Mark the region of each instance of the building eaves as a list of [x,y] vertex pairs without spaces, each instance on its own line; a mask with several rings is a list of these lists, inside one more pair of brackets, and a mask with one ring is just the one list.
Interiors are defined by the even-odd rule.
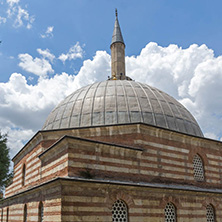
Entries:
[[163,183],[144,183],[140,182],[122,181],[111,180],[97,179],[88,179],[77,177],[58,177],[51,180],[45,182],[41,184],[34,186],[33,187],[15,194],[9,197],[0,200],[0,204],[4,202],[5,201],[9,200],[18,196],[29,192],[44,186],[51,183],[58,181],[68,181],[81,182],[88,183],[107,184],[114,185],[127,186],[142,187],[146,188],[161,189],[176,190],[193,192],[218,194],[222,194],[222,189],[214,188],[204,188],[188,185],[167,184]]

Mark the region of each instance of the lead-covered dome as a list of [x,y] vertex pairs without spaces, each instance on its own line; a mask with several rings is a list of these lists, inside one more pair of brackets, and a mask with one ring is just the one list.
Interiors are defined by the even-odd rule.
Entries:
[[71,128],[82,127],[101,126],[117,124],[138,123],[144,123],[173,130],[180,132],[197,136],[203,136],[200,128],[194,118],[186,108],[173,98],[167,94],[153,87],[138,82],[123,80],[112,80],[95,83],[84,87],[76,91],[64,99],[49,115],[43,127],[43,130],[49,130]]

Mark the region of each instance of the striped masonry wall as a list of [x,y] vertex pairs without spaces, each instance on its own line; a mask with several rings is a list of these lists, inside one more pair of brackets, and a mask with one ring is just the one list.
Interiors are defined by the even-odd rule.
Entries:
[[[110,142],[115,141],[116,144],[122,144],[142,149],[143,151],[128,149],[116,146],[102,145],[104,144],[79,141],[72,141],[66,144],[60,143],[53,147],[53,152],[49,152],[50,155],[45,154],[42,163],[38,156],[47,149],[41,143],[34,147],[31,152],[24,156],[14,169],[14,173],[13,184],[6,189],[6,197],[58,176],[79,176],[79,172],[91,168],[98,177],[128,179],[137,181],[170,182],[168,181],[186,184],[191,184],[203,186],[211,186],[218,187],[222,184],[221,159],[220,151],[221,143],[213,146],[209,143],[210,147],[203,143],[195,143],[195,137],[191,140],[186,138],[181,137],[175,141],[175,138],[171,138],[163,135],[153,135],[149,130],[149,134],[146,132],[134,135],[127,134],[118,135],[102,136],[101,140]],[[202,158],[204,165],[205,177],[205,181],[201,183],[195,181],[193,173],[193,158],[196,153]],[[26,168],[25,185],[22,187],[22,170],[25,163]],[[54,140],[47,144],[50,145],[57,140]],[[101,138],[97,137],[95,138],[98,140]]]
[[112,206],[116,200],[121,200],[127,204],[129,222],[143,222],[145,221],[160,222],[164,221],[165,215],[164,209],[168,203],[172,203],[175,207],[177,220],[179,222],[195,222],[206,221],[206,208],[208,204],[211,204],[215,210],[215,221],[222,222],[222,207],[221,200],[222,194],[215,193],[199,192],[183,190],[152,188],[144,185],[130,184],[126,185],[109,182],[90,181],[64,180],[60,179],[56,186],[52,183],[49,185],[41,187],[41,191],[29,192],[19,197],[15,202],[11,201],[10,205],[3,208],[3,222],[6,222],[6,215],[8,206],[9,212],[8,221],[13,222],[23,221],[24,217],[24,206],[27,205],[27,221],[38,221],[38,217],[39,211],[38,207],[41,200],[44,207],[44,221],[51,222],[55,221],[58,222],[77,222],[81,221],[88,222],[112,222]]
[[3,207],[3,218],[1,218],[3,222],[7,222],[7,207],[9,210],[8,222],[19,222],[24,221],[24,210],[25,204],[27,207],[27,222],[35,222],[39,221],[39,205],[42,201],[44,212],[44,222],[57,222],[61,221],[61,188],[60,184],[53,183],[55,184],[47,184],[39,188],[34,191],[27,191],[22,194],[18,194],[17,198],[10,199],[3,205],[8,205]]
[[[206,204],[212,204],[216,212],[217,221],[222,221],[221,214],[221,195],[208,193],[178,190],[156,189],[110,184],[92,183],[85,185],[87,183],[67,182],[60,185],[61,194],[51,195],[41,194],[53,191],[53,187],[41,188],[40,194],[35,187],[57,178],[69,178],[81,177],[87,179],[134,182],[186,185],[209,189],[221,188],[222,180],[221,164],[222,166],[221,142],[189,136],[153,127],[138,124],[134,125],[116,127],[98,127],[87,129],[68,130],[42,133],[42,140],[35,144],[30,142],[15,159],[14,174],[13,182],[6,190],[5,196],[9,198],[0,203],[0,207],[3,211],[3,221],[6,221],[7,207],[9,208],[10,221],[23,221],[24,211],[24,205],[26,203],[29,221],[37,221],[38,213],[38,205],[41,200],[45,208],[45,221],[111,221],[111,207],[114,201],[119,198],[126,202],[129,208],[130,222],[134,221],[138,222],[147,220],[156,221],[163,221],[164,215],[164,205],[171,201],[175,206],[177,211],[178,221],[206,221]],[[196,154],[200,156],[204,164],[205,180],[200,182],[194,180],[193,159]],[[22,185],[22,177],[24,163],[26,167],[25,184]],[[81,137],[82,139],[76,138],[75,136]]]
[[119,199],[125,202],[128,208],[128,212],[129,222],[142,222],[146,221],[159,222],[163,222],[165,217],[164,209],[167,203],[173,203],[176,209],[177,222],[195,222],[206,221],[206,208],[207,204],[211,204],[215,209],[216,217],[216,221],[222,221],[222,208],[221,195],[209,194],[198,192],[183,191],[162,189],[155,189],[146,187],[117,185],[113,184],[87,183],[67,182],[63,187],[62,217],[62,221],[71,222],[83,221],[86,222],[96,222],[94,221],[108,222],[112,222],[112,206],[115,201]]

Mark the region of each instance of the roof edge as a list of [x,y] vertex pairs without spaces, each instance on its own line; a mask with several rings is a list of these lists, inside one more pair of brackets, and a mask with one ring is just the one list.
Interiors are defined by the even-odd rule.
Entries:
[[214,188],[203,188],[195,186],[189,185],[168,184],[162,183],[144,183],[129,181],[118,181],[114,180],[94,179],[88,179],[77,177],[57,177],[43,183],[30,188],[26,190],[20,192],[8,197],[1,200],[0,199],[0,204],[15,197],[34,190],[39,188],[45,185],[58,181],[73,181],[77,182],[94,183],[107,184],[116,185],[129,186],[144,187],[156,189],[161,189],[178,190],[194,192],[213,193],[218,194],[222,194],[222,189]]

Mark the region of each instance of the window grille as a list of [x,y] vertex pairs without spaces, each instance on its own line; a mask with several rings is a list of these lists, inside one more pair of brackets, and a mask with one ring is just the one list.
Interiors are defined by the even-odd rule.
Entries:
[[193,159],[194,176],[194,179],[197,181],[204,181],[204,171],[203,162],[200,156],[196,154]]
[[128,222],[128,211],[127,206],[123,201],[119,200],[118,200],[113,204],[112,209],[112,222]]
[[39,217],[38,222],[43,222],[44,212],[43,204],[41,201],[39,204]]
[[208,206],[207,204],[206,211],[207,222],[215,222],[215,215],[213,206],[209,204]]
[[165,210],[165,222],[176,222],[176,211],[175,206],[171,203],[167,203],[164,212]]

